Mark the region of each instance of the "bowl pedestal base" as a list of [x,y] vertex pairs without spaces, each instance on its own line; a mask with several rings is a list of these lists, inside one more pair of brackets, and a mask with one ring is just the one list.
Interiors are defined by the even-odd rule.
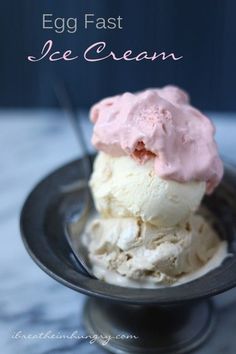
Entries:
[[[152,306],[128,305],[94,298],[90,298],[87,302],[85,307],[84,314],[85,325],[88,333],[91,336],[98,335],[97,342],[112,353],[119,354],[150,354],[177,354],[188,353],[202,344],[207,339],[214,326],[215,314],[211,301],[205,301],[193,302],[182,305],[162,306]],[[122,334],[125,337],[121,338]]]

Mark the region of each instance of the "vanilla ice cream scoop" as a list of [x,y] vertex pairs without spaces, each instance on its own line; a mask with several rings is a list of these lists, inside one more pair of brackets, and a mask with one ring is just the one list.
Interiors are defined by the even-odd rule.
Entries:
[[156,226],[165,227],[176,225],[198,209],[199,206],[206,189],[206,182],[188,182],[182,183],[174,181],[162,179],[156,175],[152,161],[148,161],[144,164],[140,164],[129,156],[113,157],[102,152],[100,152],[97,157],[94,165],[94,169],[90,181],[90,185],[93,195],[96,208],[102,217],[132,217],[141,219],[144,222],[148,222]]

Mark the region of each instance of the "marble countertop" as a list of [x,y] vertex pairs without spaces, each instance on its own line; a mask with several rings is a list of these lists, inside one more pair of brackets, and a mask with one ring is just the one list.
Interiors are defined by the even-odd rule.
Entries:
[[[54,110],[41,111],[37,110],[21,110],[13,111],[1,110],[0,115],[0,141],[1,147],[0,164],[1,168],[0,179],[0,223],[2,244],[0,250],[0,347],[3,354],[33,354],[82,353],[87,354],[94,353],[101,354],[106,352],[95,344],[90,344],[88,340],[56,339],[44,339],[37,337],[40,332],[52,334],[70,334],[76,329],[82,337],[86,334],[82,320],[82,311],[86,297],[67,288],[58,283],[42,272],[29,257],[25,250],[20,237],[19,226],[19,213],[24,200],[31,188],[44,176],[57,167],[77,157],[80,153],[72,128],[64,114]],[[214,300],[218,313],[218,322],[216,330],[204,347],[196,351],[197,354],[218,353],[234,354],[236,347],[235,327],[236,313],[235,307],[236,299],[236,290],[231,290],[224,294],[216,296]],[[222,156],[236,164],[236,141],[235,137],[236,127],[236,118],[228,114],[209,113],[217,128],[217,140]],[[81,113],[84,133],[89,146],[91,132],[91,126],[84,113]],[[19,330],[24,335],[36,335],[35,338],[13,338]]]

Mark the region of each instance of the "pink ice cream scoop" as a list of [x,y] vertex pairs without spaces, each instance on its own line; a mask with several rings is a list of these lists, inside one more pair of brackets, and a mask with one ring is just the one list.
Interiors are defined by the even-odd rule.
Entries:
[[159,177],[181,182],[196,181],[205,181],[207,185],[207,193],[210,194],[219,183],[223,175],[223,165],[218,153],[214,138],[215,130],[213,125],[209,119],[199,111],[190,105],[188,96],[185,92],[174,86],[167,86],[161,89],[150,89],[134,94],[128,93],[104,99],[92,107],[90,114],[94,126],[92,142],[97,149],[113,156],[129,155],[141,163],[153,158],[155,172]]

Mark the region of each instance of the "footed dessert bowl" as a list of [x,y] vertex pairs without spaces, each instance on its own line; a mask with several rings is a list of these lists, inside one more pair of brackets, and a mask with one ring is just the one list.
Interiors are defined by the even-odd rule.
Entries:
[[[64,192],[67,187],[75,185],[79,179],[83,180],[83,159],[69,163],[53,172],[45,178],[35,187],[26,200],[21,213],[20,223],[23,242],[30,255],[42,270],[64,285],[89,297],[84,310],[84,319],[87,330],[90,335],[105,335],[111,338],[106,348],[114,353],[188,353],[204,342],[213,329],[217,314],[210,298],[216,295],[236,286],[236,169],[229,164],[225,163],[225,171],[223,179],[213,194],[204,197],[202,204],[214,215],[220,237],[228,242],[228,255],[220,266],[198,278],[176,286],[165,286],[158,288],[134,288],[110,284],[98,279],[91,277],[80,268],[66,240],[65,229],[66,215],[80,211],[84,203],[84,195],[81,191],[81,197],[72,198]],[[116,340],[120,334],[131,334],[129,340]]]

